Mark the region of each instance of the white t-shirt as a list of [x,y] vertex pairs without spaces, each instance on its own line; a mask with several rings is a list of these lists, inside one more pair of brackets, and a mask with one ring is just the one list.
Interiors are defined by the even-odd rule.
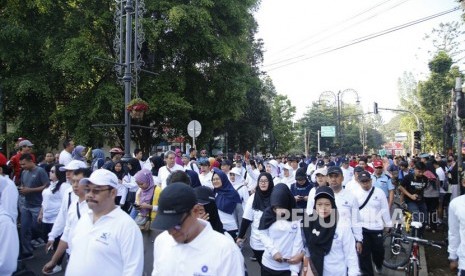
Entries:
[[221,221],[223,225],[224,230],[229,231],[231,231],[238,230],[238,226],[236,220],[234,216],[234,212],[233,214],[229,214],[222,211],[218,209],[218,213]]
[[[72,245],[70,242],[74,236],[76,229],[77,224],[82,216],[88,214],[89,210],[86,200],[80,201],[78,197],[75,197],[71,202],[67,210],[67,214],[64,228],[63,233],[60,239],[63,241],[68,243],[67,253],[70,254],[72,250]],[[49,235],[49,241],[50,239],[50,233]]]
[[18,232],[16,222],[4,209],[0,207],[0,241],[2,241],[2,245],[0,247],[0,275],[12,275],[12,273],[16,271],[17,265],[17,260],[19,252],[19,243]]
[[168,177],[172,172],[180,170],[180,171],[184,171],[184,167],[175,163],[174,166],[168,169],[168,167],[166,166],[164,166],[159,169],[158,176],[159,177],[161,181],[161,186],[163,190],[166,186],[166,181]]
[[59,156],[59,164],[62,164],[66,166],[67,164],[73,160],[72,155],[72,154],[65,150],[62,150]]
[[260,234],[260,238],[265,247],[265,250],[262,259],[262,264],[267,267],[274,270],[289,270],[293,273],[300,273],[300,264],[291,264],[284,262],[279,263],[273,259],[273,255],[279,252],[283,258],[290,258],[301,252],[303,248],[303,244],[301,232],[300,221],[296,221],[278,220],[271,225],[267,230],[259,230]]
[[458,258],[458,268],[465,271],[465,213],[463,210],[463,206],[465,206],[465,194],[454,199],[450,202],[449,209],[448,242],[448,246],[449,258],[454,259]]
[[[373,186],[374,191],[371,197],[366,204],[360,211],[360,220],[361,218],[360,226],[367,229],[372,230],[382,230],[386,227],[392,227],[392,224],[389,207],[385,193],[380,189]],[[353,194],[358,201],[359,206],[363,205],[369,194],[371,190],[367,191],[361,188],[353,190]]]
[[18,206],[17,206],[19,194],[16,186],[12,180],[8,177],[0,175],[0,207],[4,209],[4,210],[14,221],[16,223],[18,216]]
[[211,188],[213,191],[214,187],[212,183],[212,176],[213,176],[212,172],[208,172],[207,174],[199,174],[199,179],[201,183],[202,186],[205,186]]
[[70,185],[66,182],[63,182],[60,187],[59,190],[54,193],[51,191],[56,188],[56,183],[51,184],[51,185],[42,191],[42,196],[43,200],[42,203],[43,217],[42,222],[53,224],[55,221],[61,208],[62,200],[65,196],[65,192],[69,189]]
[[245,206],[243,214],[243,218],[252,221],[251,226],[250,245],[252,249],[257,250],[264,250],[264,246],[260,239],[260,234],[258,229],[263,212],[259,210],[254,210],[252,207],[255,195],[255,193],[249,197],[249,198]]
[[130,275],[143,275],[144,248],[141,231],[132,218],[117,206],[113,211],[103,216],[93,223],[93,213],[89,212],[83,215],[77,224],[75,234],[71,241],[72,251],[66,271],[66,275],[74,276],[101,275],[123,276]]
[[245,274],[244,269],[244,259],[239,249],[233,240],[213,230],[209,222],[198,219],[204,226],[204,228],[197,237],[188,243],[178,244],[166,230],[155,239],[153,250],[154,262],[152,276],[183,275],[200,275],[223,276],[241,276]]
[[353,168],[349,166],[346,170],[345,168],[341,166],[341,171],[342,169],[344,179],[343,180],[342,185],[345,189],[347,183],[353,179],[354,175],[354,168]]

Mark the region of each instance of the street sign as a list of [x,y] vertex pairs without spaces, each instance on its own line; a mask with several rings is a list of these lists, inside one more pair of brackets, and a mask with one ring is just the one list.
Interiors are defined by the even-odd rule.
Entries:
[[199,136],[201,132],[201,124],[197,120],[194,120],[190,121],[187,128],[188,134],[190,137],[195,138]]
[[321,126],[321,137],[335,137],[336,135],[336,130],[335,126]]
[[395,141],[407,141],[408,137],[407,133],[405,132],[401,132],[399,133],[395,133]]

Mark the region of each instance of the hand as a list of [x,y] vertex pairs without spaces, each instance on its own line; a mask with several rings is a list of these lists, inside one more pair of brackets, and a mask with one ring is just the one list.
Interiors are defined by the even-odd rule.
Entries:
[[362,242],[356,242],[356,250],[358,254],[361,254],[362,252]]
[[23,187],[23,185],[19,190],[19,192],[21,195],[25,195],[31,193],[31,191],[32,189],[27,187]]
[[458,266],[458,261],[450,261],[450,269],[453,273],[457,272]]
[[141,209],[152,209],[152,205],[146,203],[142,203],[139,205]]
[[243,245],[243,243],[245,240],[245,239],[238,238],[236,239],[236,243],[239,247],[242,243]]
[[296,255],[291,257],[291,258],[287,260],[287,263],[292,264],[298,264],[302,261],[304,254],[302,253]]
[[42,272],[45,273],[43,274],[50,273],[56,265],[56,263],[52,260],[50,261],[44,265],[43,270],[42,268]]
[[209,220],[209,213],[205,213],[199,218],[204,220],[207,221]]
[[410,196],[410,200],[411,198],[414,202],[415,201],[418,199],[418,195],[416,194],[414,194]]
[[301,200],[301,197],[299,196],[294,196],[294,197],[296,201],[297,202]]
[[308,201],[308,196],[304,196],[303,199],[304,201]]
[[274,254],[273,257],[274,260],[280,263],[283,262],[283,258],[280,252],[278,252]]
[[45,252],[48,253],[48,248],[52,247],[53,249],[53,245],[54,241],[52,240],[48,240],[50,241],[47,241],[45,248]]
[[40,212],[37,218],[37,221],[39,224],[42,223],[43,218],[43,214]]

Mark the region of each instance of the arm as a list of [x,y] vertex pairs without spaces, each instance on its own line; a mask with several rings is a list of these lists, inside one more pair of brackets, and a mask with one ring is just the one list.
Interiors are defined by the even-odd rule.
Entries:
[[301,227],[297,227],[297,231],[294,239],[292,251],[292,263],[290,263],[290,268],[292,275],[298,275],[300,271],[300,266],[303,256],[303,242],[302,238]]
[[449,259],[452,260],[457,260],[458,258],[457,254],[457,250],[459,247],[461,242],[460,237],[460,222],[456,214],[457,202],[458,201],[454,200],[450,203],[449,207],[449,211],[448,224],[449,229],[448,232],[448,247]]
[[245,267],[243,255],[237,246],[228,244],[229,246],[223,250],[221,256],[221,261],[220,259],[221,265],[218,272],[217,270],[218,275],[222,275],[226,276],[233,275],[245,275]]
[[274,247],[273,241],[269,236],[268,231],[269,233],[269,229],[265,229],[267,230],[260,230],[259,233],[260,239],[264,246],[266,250],[267,251],[269,252],[271,257],[273,257],[276,253],[280,253],[278,249]]
[[42,270],[42,272],[46,273],[51,271],[56,265],[58,261],[65,252],[68,247],[68,243],[62,240],[60,240],[60,241],[57,248],[50,261],[45,264]]
[[45,189],[46,185],[41,186],[33,188],[27,187],[23,187],[18,191],[23,195],[25,195],[30,193],[41,192]]
[[359,205],[358,201],[354,196],[353,199],[351,214],[352,212],[351,221],[352,219],[351,224],[352,232],[357,243],[358,242],[362,242],[363,240],[363,233],[362,228],[360,225],[361,218],[360,215]]
[[[344,232],[342,236],[342,243],[345,260],[345,264],[348,269],[348,275],[350,276],[354,275],[359,275],[359,267],[357,253],[355,249],[355,241],[352,235],[348,232]],[[343,232],[342,230],[341,233]]]
[[120,246],[120,252],[124,252],[126,254],[122,254],[123,268],[121,275],[143,275],[143,269],[144,255],[142,235],[140,230],[136,224],[133,221],[130,226],[120,230],[120,235],[118,238]]
[[[385,196],[384,196],[382,197],[381,198],[381,206],[382,218],[384,222],[384,227],[392,227],[392,221],[390,215],[390,211],[389,206],[387,200]],[[383,195],[385,195],[384,193],[383,191]]]
[[[67,219],[68,207],[68,202],[70,194],[66,192],[66,197],[65,195],[62,199],[61,206],[57,217],[53,225],[52,229],[48,235],[48,241],[50,241],[53,243],[54,240],[64,232],[65,227]],[[46,248],[48,248],[48,243]]]

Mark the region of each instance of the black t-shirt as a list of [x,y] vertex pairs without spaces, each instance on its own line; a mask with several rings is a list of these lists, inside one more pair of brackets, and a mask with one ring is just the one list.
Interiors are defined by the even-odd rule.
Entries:
[[[423,192],[427,186],[428,184],[428,178],[423,175],[420,177],[415,177],[414,174],[408,174],[402,179],[401,186],[405,188],[410,194],[417,194],[418,196],[418,200],[416,201],[424,201]],[[404,198],[406,202],[408,202],[412,201],[409,197],[405,196]]]

